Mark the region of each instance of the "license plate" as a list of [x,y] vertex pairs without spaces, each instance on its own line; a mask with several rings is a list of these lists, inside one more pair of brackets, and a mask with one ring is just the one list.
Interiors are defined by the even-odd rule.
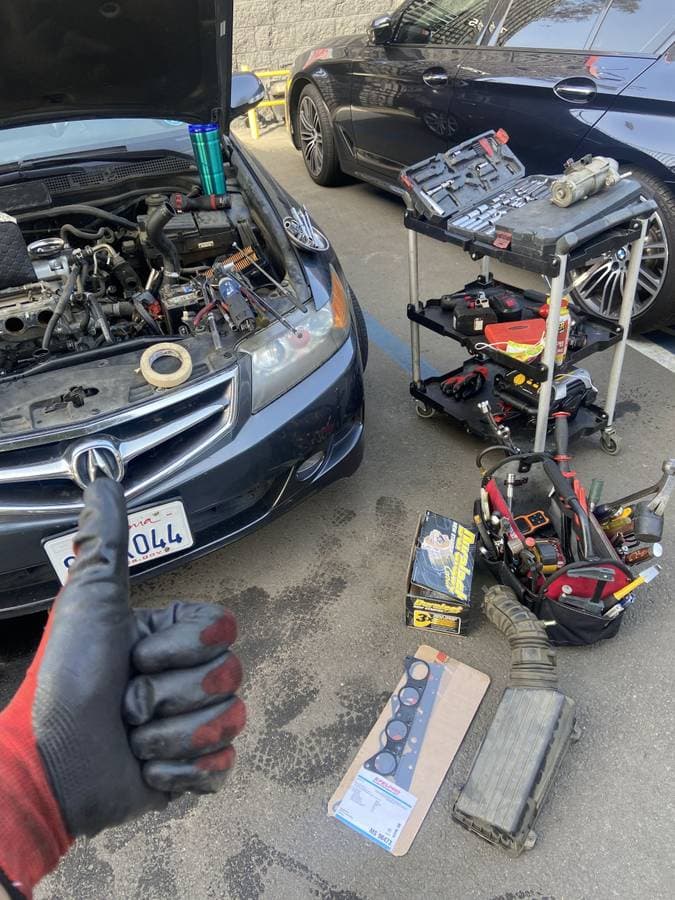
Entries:
[[[192,546],[194,542],[182,502],[173,501],[155,507],[151,507],[128,514],[129,530],[128,563],[131,567],[182,551]],[[76,531],[50,539],[44,543],[44,549],[62,584],[66,581],[69,568],[75,558],[73,551],[73,541]]]

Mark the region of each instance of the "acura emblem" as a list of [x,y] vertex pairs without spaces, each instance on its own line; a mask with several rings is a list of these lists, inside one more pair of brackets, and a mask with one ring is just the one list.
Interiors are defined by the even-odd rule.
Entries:
[[79,487],[83,489],[98,477],[103,476],[118,482],[123,480],[125,469],[124,461],[118,447],[111,439],[97,438],[90,441],[86,441],[73,445],[69,451],[69,465],[72,478]]

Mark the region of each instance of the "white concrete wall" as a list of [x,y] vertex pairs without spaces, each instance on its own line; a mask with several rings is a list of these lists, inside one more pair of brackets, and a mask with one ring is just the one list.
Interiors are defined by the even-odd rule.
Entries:
[[375,15],[386,12],[395,5],[391,0],[235,0],[234,41],[234,67],[269,68],[285,67],[291,64],[299,52],[337,36],[363,32]]

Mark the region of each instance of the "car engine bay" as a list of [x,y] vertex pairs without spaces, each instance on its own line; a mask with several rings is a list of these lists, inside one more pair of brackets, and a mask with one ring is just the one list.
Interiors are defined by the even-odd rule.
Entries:
[[216,350],[236,345],[237,341],[275,319],[283,321],[283,311],[297,304],[291,290],[282,284],[284,269],[255,222],[248,205],[236,188],[223,195],[201,196],[196,187],[182,193],[134,190],[96,202],[76,202],[15,216],[0,213],[0,376],[14,376],[43,368],[43,364],[90,351],[101,351],[132,342],[175,341],[204,335]]

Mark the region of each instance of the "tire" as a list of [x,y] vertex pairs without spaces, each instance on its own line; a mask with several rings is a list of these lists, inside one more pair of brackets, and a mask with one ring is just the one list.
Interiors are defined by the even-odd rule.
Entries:
[[365,371],[367,366],[369,354],[369,340],[365,318],[359,302],[350,288],[350,296],[354,313],[354,318],[358,344],[361,358],[363,371]]
[[328,110],[318,89],[312,84],[308,84],[301,92],[295,114],[295,127],[306,168],[313,181],[321,186],[333,186],[343,183],[345,179],[341,169],[335,143],[335,133]]
[[[643,185],[645,196],[655,200],[658,208],[649,222],[632,321],[632,333],[639,333],[653,328],[668,326],[675,318],[675,197],[659,179],[640,169],[631,168],[632,176]],[[617,321],[620,301],[620,285],[627,260],[624,247],[620,250],[591,261],[583,268],[570,273],[570,282],[583,278],[584,272],[592,272],[580,286],[572,290],[573,297],[584,310],[613,321]]]

